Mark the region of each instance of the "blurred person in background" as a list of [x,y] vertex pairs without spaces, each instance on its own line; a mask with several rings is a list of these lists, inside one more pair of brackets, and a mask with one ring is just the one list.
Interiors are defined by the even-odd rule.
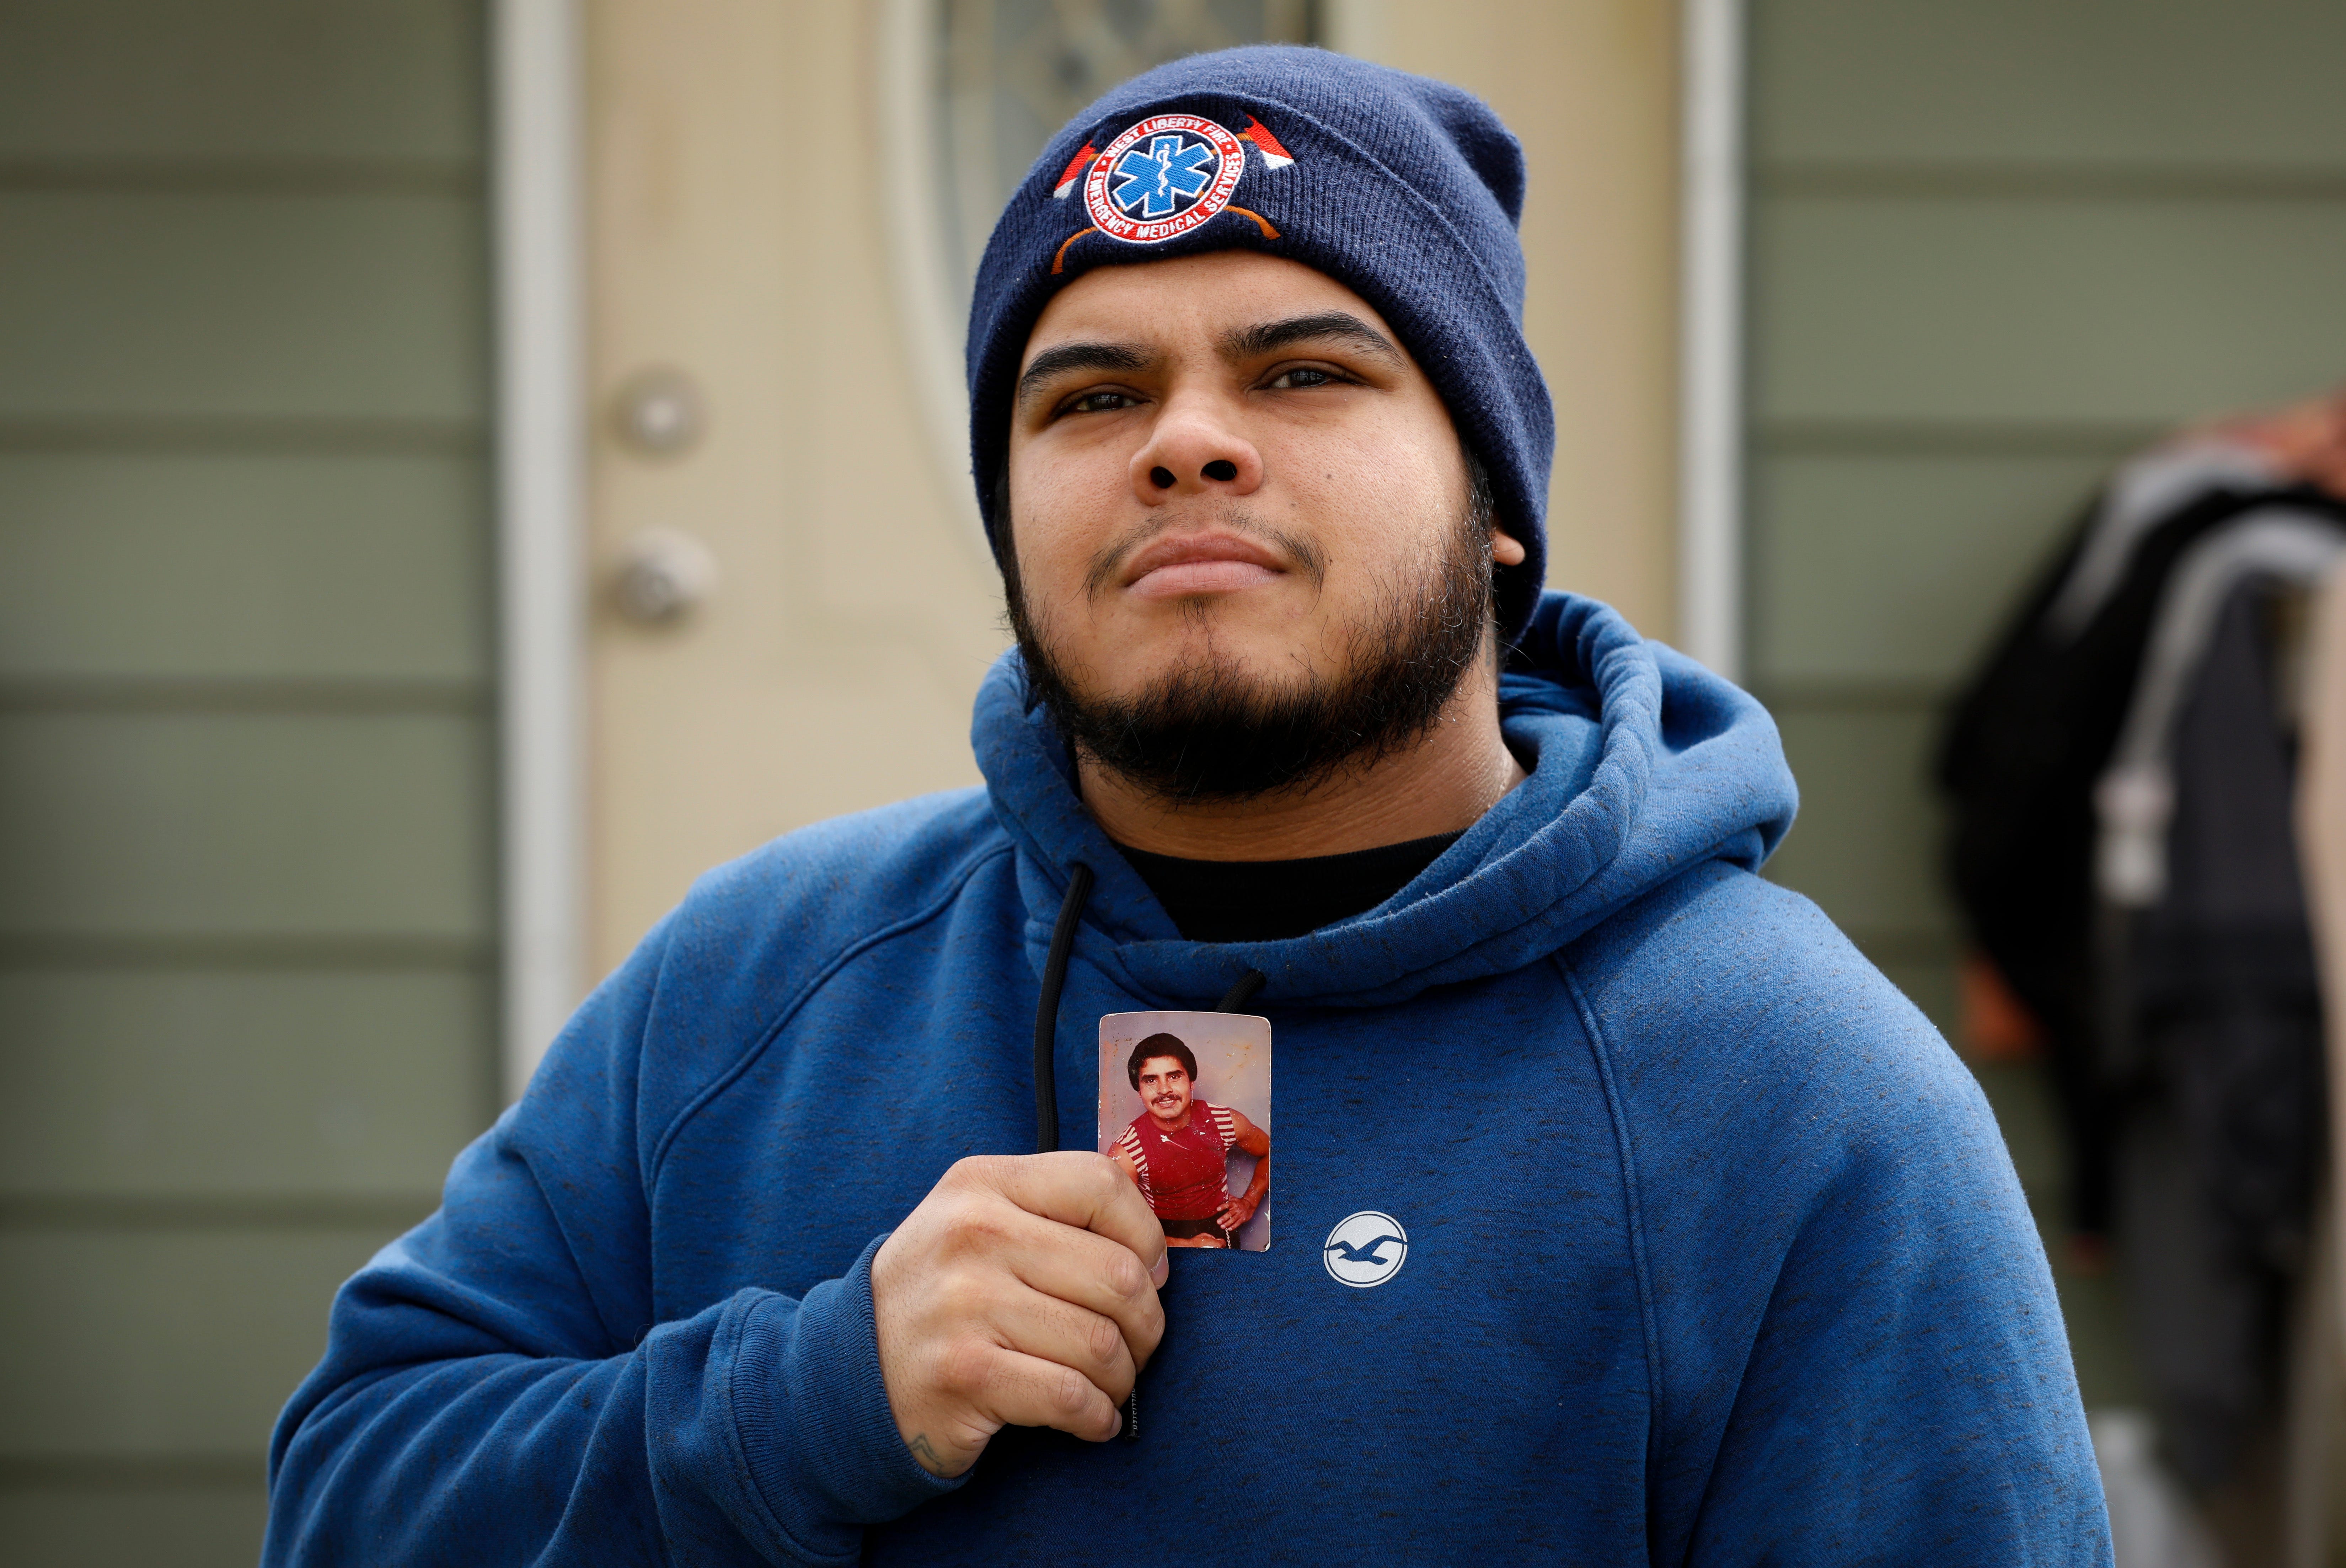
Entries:
[[[1522,333],[1521,148],[1484,106],[1454,88],[1320,52],[1264,47],[1189,58],[1119,87],[1061,132],[1009,203],[981,267],[968,341],[974,465],[1017,639],[979,696],[973,737],[988,785],[809,829],[711,874],[579,1011],[516,1107],[457,1161],[440,1213],[372,1261],[337,1298],[327,1356],[286,1410],[272,1449],[270,1562],[967,1561],[1367,1555],[1690,1562],[2107,1563],[2104,1511],[2048,1270],[1980,1093],[1924,1020],[1810,905],[1753,874],[1790,823],[1795,794],[1771,723],[1752,699],[1585,599],[1541,591],[1552,415]],[[1107,1156],[1057,1149],[1056,1084],[1088,1077],[1099,1014],[1209,1003],[1257,1004],[1278,1030],[1284,1211],[1312,1238],[1372,1212],[1407,1229],[1406,1264],[1346,1283],[1308,1245],[1170,1263],[1155,1217]],[[1172,1476],[1215,1506],[1165,1507]]]
[[1955,808],[1949,871],[1975,945],[1965,967],[1964,1034],[1982,1063],[2044,1060],[2063,1113],[2073,1263],[2115,1273],[2156,1426],[2119,1448],[2179,1480],[2237,1563],[2279,1554],[2289,1471],[2316,1467],[2284,1456],[2291,1410],[2330,1397],[2317,1364],[2291,1338],[2316,1291],[2328,1146],[2321,991],[2295,830],[2300,750],[2312,725],[2307,672],[2312,596],[2346,557],[2346,395],[2333,393],[2281,409],[2194,424],[2128,460],[2096,494],[1952,711],[1938,774]]

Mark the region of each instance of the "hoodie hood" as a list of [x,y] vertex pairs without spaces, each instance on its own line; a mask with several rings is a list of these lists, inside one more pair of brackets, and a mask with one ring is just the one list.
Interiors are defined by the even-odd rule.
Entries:
[[1030,955],[1038,970],[1074,865],[1090,866],[1097,880],[1086,905],[1078,950],[1136,993],[1168,1006],[1209,1003],[1249,968],[1263,972],[1267,1003],[1384,1006],[1429,988],[1514,971],[1558,950],[1637,897],[1704,860],[1723,860],[1756,871],[1790,827],[1798,797],[1773,721],[1751,697],[1671,648],[1642,637],[1618,614],[1595,600],[1553,592],[1544,594],[1500,683],[1503,733],[1529,774],[1408,886],[1372,911],[1300,938],[1259,943],[1208,944],[1184,940],[1148,889],[1080,803],[1071,752],[1027,685],[1015,649],[991,669],[975,701],[972,740],[997,817],[1016,847]]

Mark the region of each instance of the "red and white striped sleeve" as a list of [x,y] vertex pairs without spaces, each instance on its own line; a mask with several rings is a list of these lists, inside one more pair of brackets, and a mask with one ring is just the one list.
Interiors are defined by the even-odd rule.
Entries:
[[1210,1109],[1222,1148],[1226,1153],[1236,1145],[1238,1136],[1236,1117],[1229,1108],[1211,1105]]
[[1134,1126],[1127,1125],[1111,1145],[1114,1153],[1124,1157],[1132,1167],[1137,1178],[1138,1188],[1144,1199],[1153,1204],[1153,1196],[1145,1149]]

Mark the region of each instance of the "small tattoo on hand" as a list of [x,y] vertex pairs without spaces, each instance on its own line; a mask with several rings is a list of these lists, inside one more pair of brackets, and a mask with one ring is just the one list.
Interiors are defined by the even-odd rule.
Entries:
[[924,1433],[917,1433],[909,1441],[908,1447],[916,1458],[923,1461],[926,1467],[933,1471],[942,1472],[944,1466],[942,1459],[935,1451]]

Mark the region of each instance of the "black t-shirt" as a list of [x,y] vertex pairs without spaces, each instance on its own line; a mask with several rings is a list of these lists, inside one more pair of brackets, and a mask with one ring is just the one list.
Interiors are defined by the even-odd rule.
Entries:
[[1230,861],[1183,859],[1118,846],[1123,855],[1149,886],[1186,939],[1208,943],[1281,940],[1300,936],[1377,906],[1406,885],[1462,835],[1451,833],[1337,855],[1269,861]]

